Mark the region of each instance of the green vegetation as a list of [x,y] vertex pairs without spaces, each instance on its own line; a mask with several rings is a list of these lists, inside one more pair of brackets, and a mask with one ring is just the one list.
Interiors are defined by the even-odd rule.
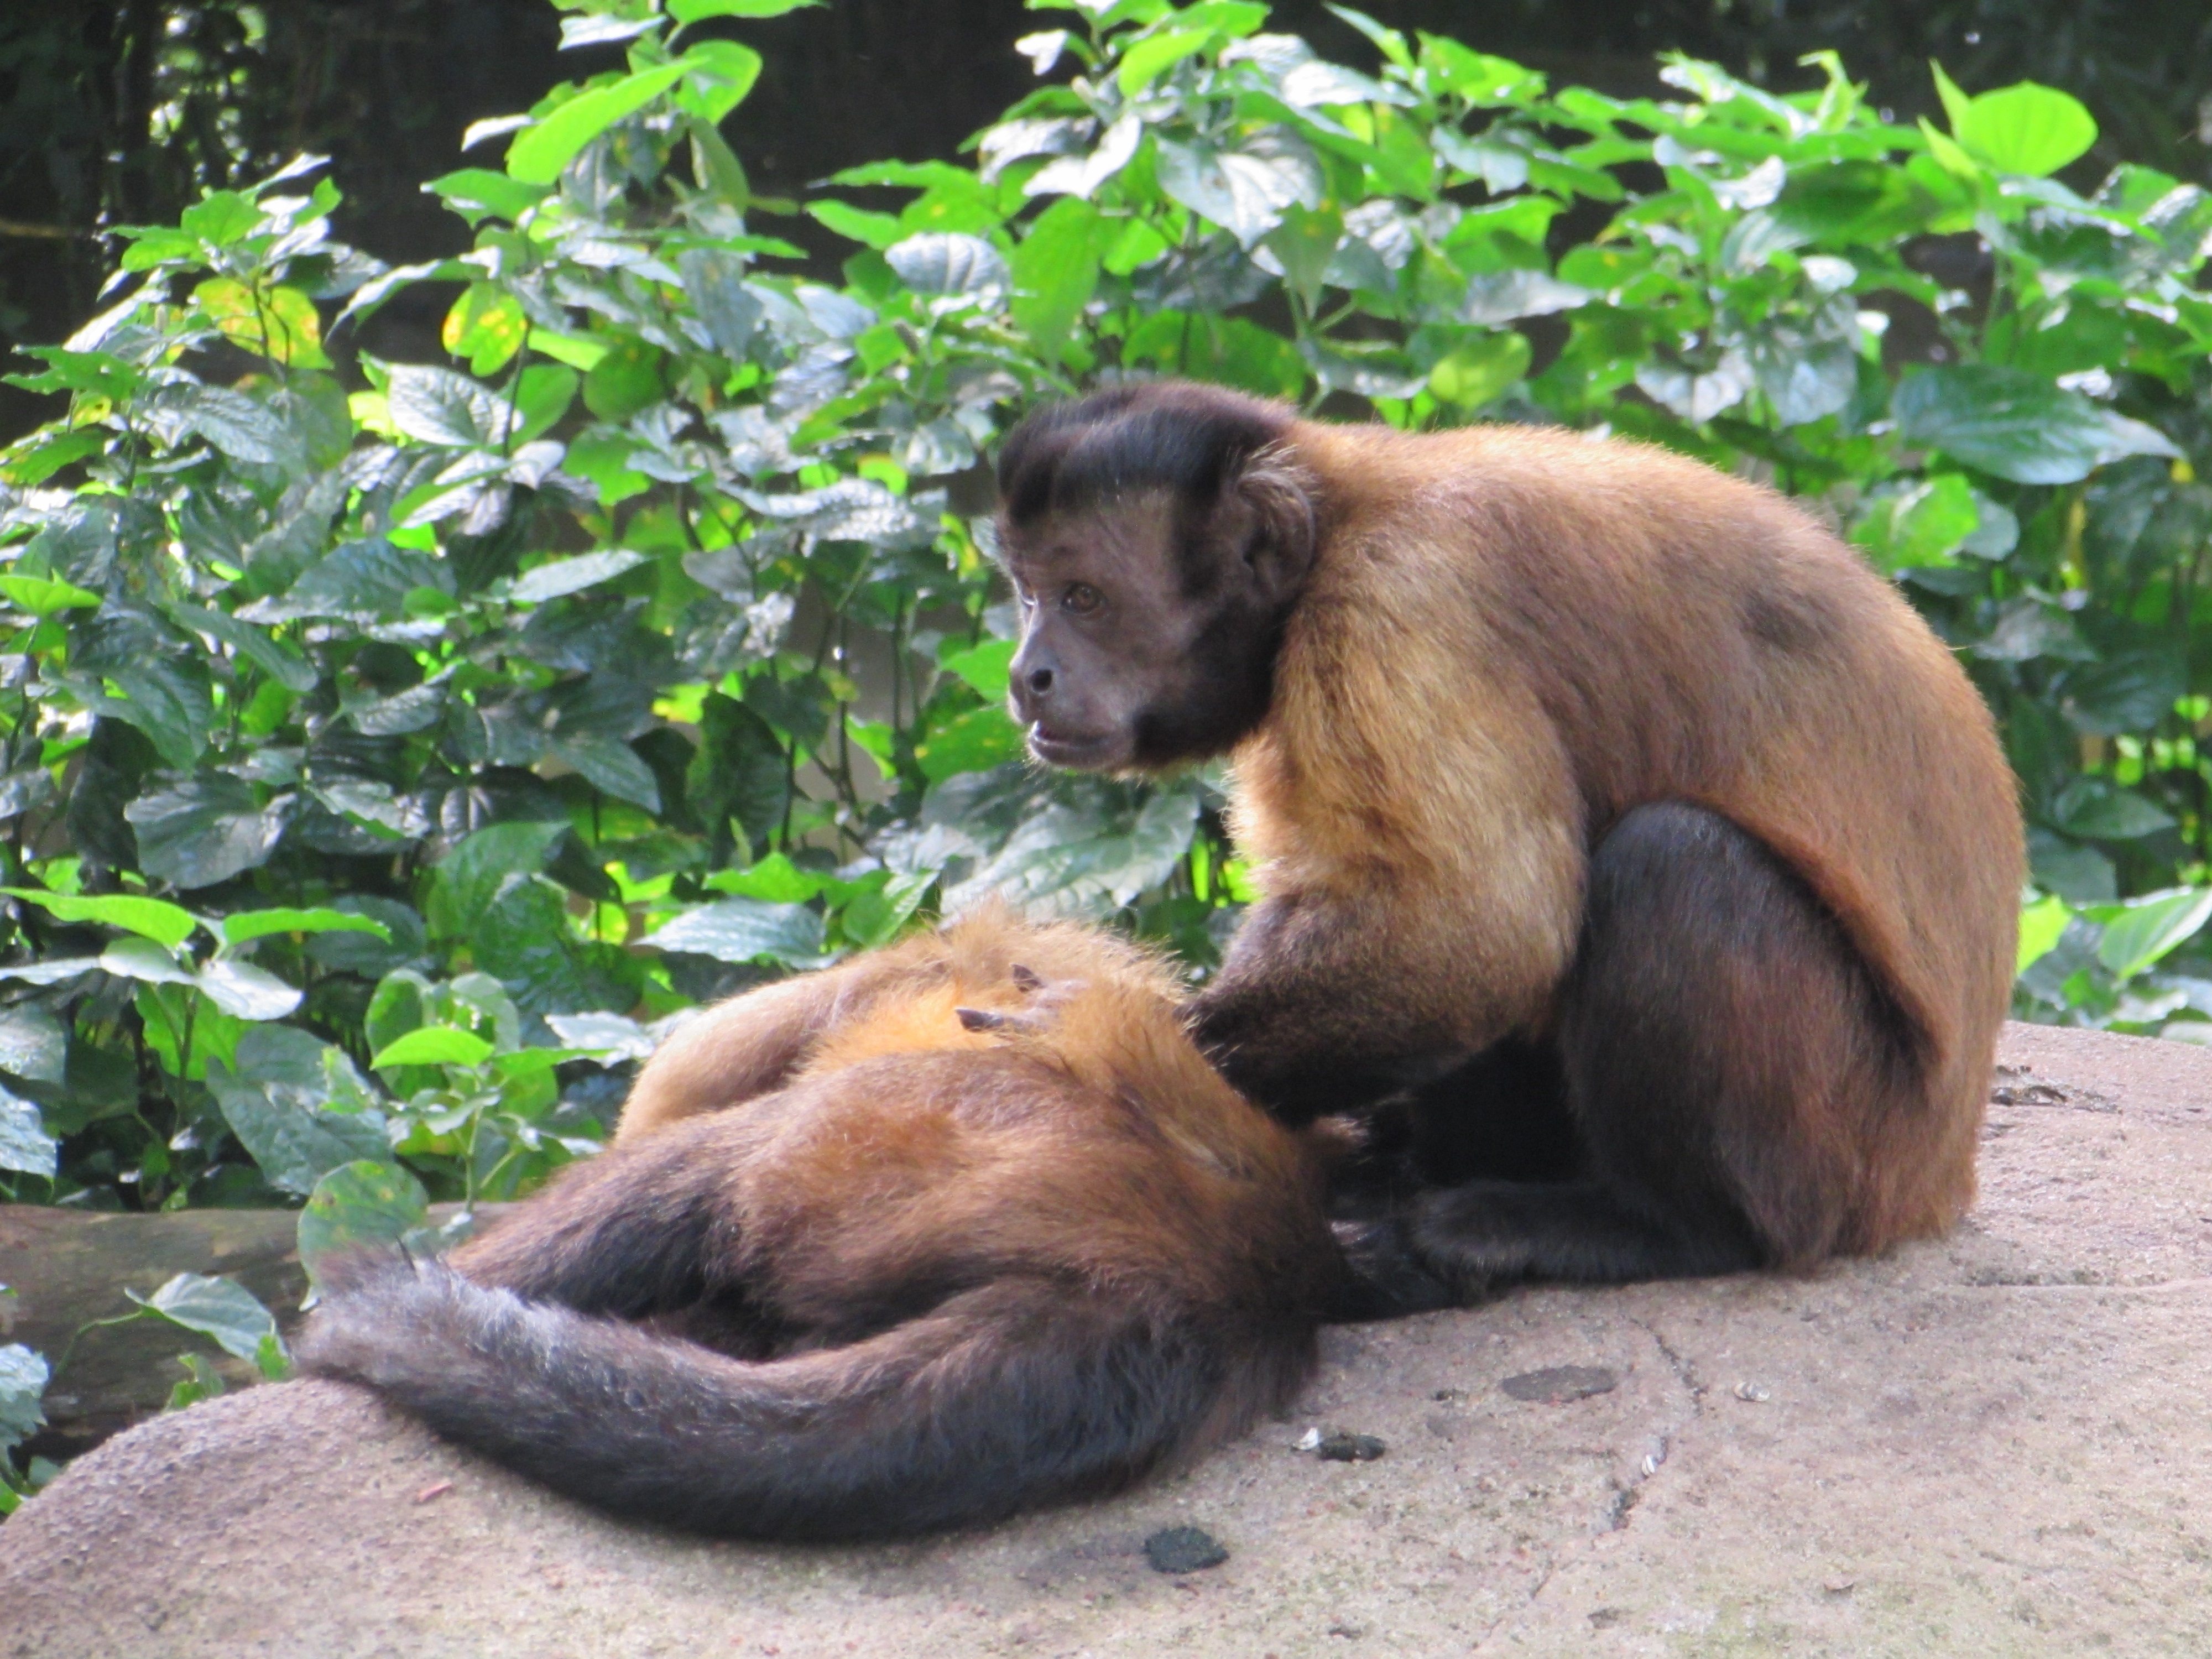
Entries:
[[[986,457],[1027,404],[1118,374],[1183,373],[1403,426],[1539,419],[1660,443],[1772,481],[1840,526],[1959,650],[2002,719],[2035,828],[2021,1007],[2034,1015],[2212,1035],[2212,970],[2190,951],[2209,913],[2211,665],[2203,649],[2212,303],[2194,286],[2212,233],[2212,198],[2158,172],[2124,165],[2085,197],[2056,180],[2096,136],[2075,100],[2033,84],[1967,95],[1936,74],[1948,123],[1887,125],[1826,54],[1814,90],[1783,98],[1686,59],[1666,67],[1676,100],[1620,100],[1348,12],[1377,53],[1368,70],[1323,62],[1242,0],[1093,5],[1021,45],[1047,82],[976,139],[972,165],[881,163],[839,173],[804,210],[856,245],[837,287],[805,279],[718,128],[759,73],[754,52],[691,26],[785,11],[795,0],[590,0],[567,7],[572,40],[626,40],[628,70],[557,88],[427,186],[475,229],[467,256],[395,270],[330,238],[337,194],[308,161],[129,234],[112,305],[21,383],[73,394],[70,416],[0,452],[0,780],[8,991],[0,1025],[0,1193],[98,1208],[297,1201],[328,1241],[418,1224],[424,1198],[507,1197],[592,1149],[655,1021],[735,986],[871,945],[983,891],[1132,925],[1206,968],[1246,893],[1206,773],[1149,786],[1036,773],[1001,708],[1012,626],[991,581]],[[447,284],[447,365],[342,360],[348,328],[407,284]]]

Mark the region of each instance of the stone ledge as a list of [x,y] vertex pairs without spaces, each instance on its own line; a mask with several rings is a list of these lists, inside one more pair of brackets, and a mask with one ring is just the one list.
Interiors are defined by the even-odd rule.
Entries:
[[[1328,1656],[1768,1654],[1909,1656],[2212,1653],[2212,1055],[2179,1044],[2012,1026],[1985,1139],[1981,1202],[1954,1238],[1796,1279],[1755,1277],[1598,1291],[1528,1290],[1486,1308],[1328,1334],[1328,1365],[1299,1411],[1180,1478],[1112,1502],[1027,1518],[982,1534],[888,1547],[821,1549],[720,1545],[612,1523],[441,1444],[367,1395],[327,1382],[256,1389],[143,1425],[88,1455],[0,1532],[0,1656],[27,1659],[280,1654],[471,1659],[709,1653],[939,1659],[982,1655]],[[1196,1523],[1229,1547],[1224,1565],[1179,1578],[1150,1571],[1139,1546],[1157,1528]],[[1381,1437],[1380,1461],[1328,1462],[1294,1448],[1310,1425]],[[1505,1380],[1570,1366],[1583,1376],[1505,1388]]]

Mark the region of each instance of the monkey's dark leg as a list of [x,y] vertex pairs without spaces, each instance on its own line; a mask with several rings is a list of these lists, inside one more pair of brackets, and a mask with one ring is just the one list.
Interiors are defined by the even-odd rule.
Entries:
[[719,1122],[707,1118],[672,1126],[573,1166],[541,1194],[454,1254],[452,1265],[476,1284],[505,1288],[531,1300],[561,1304],[581,1312],[635,1319],[690,1306],[717,1287],[709,1283],[709,1257],[734,1248],[733,1224],[722,1212],[726,1172],[717,1152]]
[[1632,811],[1607,835],[1591,860],[1583,935],[1555,1028],[1569,1105],[1585,1161],[1578,1179],[1541,1185],[1482,1181],[1433,1195],[1419,1208],[1413,1231],[1417,1249],[1465,1295],[1521,1277],[1600,1281],[1692,1275],[1817,1260],[1847,1242],[1863,1125],[1919,1107],[1905,1029],[1835,924],[1800,878],[1753,837],[1707,810],[1667,802]]

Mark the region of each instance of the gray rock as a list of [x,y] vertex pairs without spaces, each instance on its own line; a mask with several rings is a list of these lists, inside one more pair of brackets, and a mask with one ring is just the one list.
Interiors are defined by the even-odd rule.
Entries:
[[[726,1546],[615,1523],[442,1445],[363,1393],[323,1382],[259,1388],[141,1425],[88,1455],[0,1530],[0,1655],[8,1659],[181,1659],[262,1654],[337,1659],[590,1659],[632,1654],[953,1656],[1183,1652],[1218,1659],[1358,1655],[1790,1655],[1852,1659],[2212,1653],[2212,1057],[2182,1045],[2013,1027],[2004,1048],[2011,1102],[1991,1108],[1979,1206],[1955,1237],[1796,1279],[1759,1276],[1596,1291],[1525,1290],[1484,1308],[1328,1333],[1326,1367],[1292,1422],[1267,1427],[1176,1480],[967,1536],[844,1549]],[[1152,1571],[1143,1540],[1197,1522],[1233,1541],[1230,1560],[1186,1577]],[[1513,1400],[1499,1380],[1570,1365],[1613,1372],[1616,1388],[1556,1407]],[[1382,1462],[1324,1462],[1294,1449],[1310,1425],[1357,1422],[1389,1443]]]

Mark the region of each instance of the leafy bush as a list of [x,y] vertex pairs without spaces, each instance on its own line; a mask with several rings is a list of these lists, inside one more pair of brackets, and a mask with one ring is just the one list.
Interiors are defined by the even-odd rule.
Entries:
[[[791,0],[585,0],[565,21],[571,42],[626,40],[629,65],[470,134],[471,150],[509,135],[504,159],[429,182],[475,236],[461,258],[394,270],[331,239],[337,195],[309,162],[125,236],[116,302],[22,382],[73,393],[72,415],[0,453],[4,668],[0,793],[14,1000],[0,1011],[0,1160],[17,1196],[100,1206],[261,1202],[384,1174],[391,1203],[510,1194],[592,1147],[655,1022],[750,980],[868,946],[984,890],[1132,924],[1206,966],[1245,891],[1206,773],[1150,786],[1034,773],[1001,708],[1011,623],[991,589],[987,455],[1031,401],[1121,374],[1185,373],[1404,426],[1541,419],[1659,442],[1773,481],[1841,526],[1960,651],[2003,720],[2033,817],[2036,880],[2073,927],[2022,988],[2023,1006],[2155,1027],[2212,1000],[2120,998],[2143,969],[2118,895],[2202,879],[2211,827],[2196,743],[2212,677],[2190,647],[2211,495],[2199,484],[2212,307],[2194,288],[2212,221],[2203,191],[2130,166],[2085,198],[2053,179],[2095,132],[2073,100],[2036,86],[1945,97],[1949,131],[1883,124],[1828,54],[1814,90],[1782,97],[1683,59],[1663,70],[1680,99],[1620,100],[1348,12],[1379,53],[1372,73],[1322,61],[1242,0],[1120,0],[1021,43],[1048,82],[976,138],[973,164],[883,162],[837,175],[805,211],[855,245],[837,285],[807,278],[716,126],[754,82],[757,55],[694,26],[785,10]],[[346,358],[348,327],[407,284],[447,284],[447,367]],[[2185,971],[2193,897],[2149,930]]]

